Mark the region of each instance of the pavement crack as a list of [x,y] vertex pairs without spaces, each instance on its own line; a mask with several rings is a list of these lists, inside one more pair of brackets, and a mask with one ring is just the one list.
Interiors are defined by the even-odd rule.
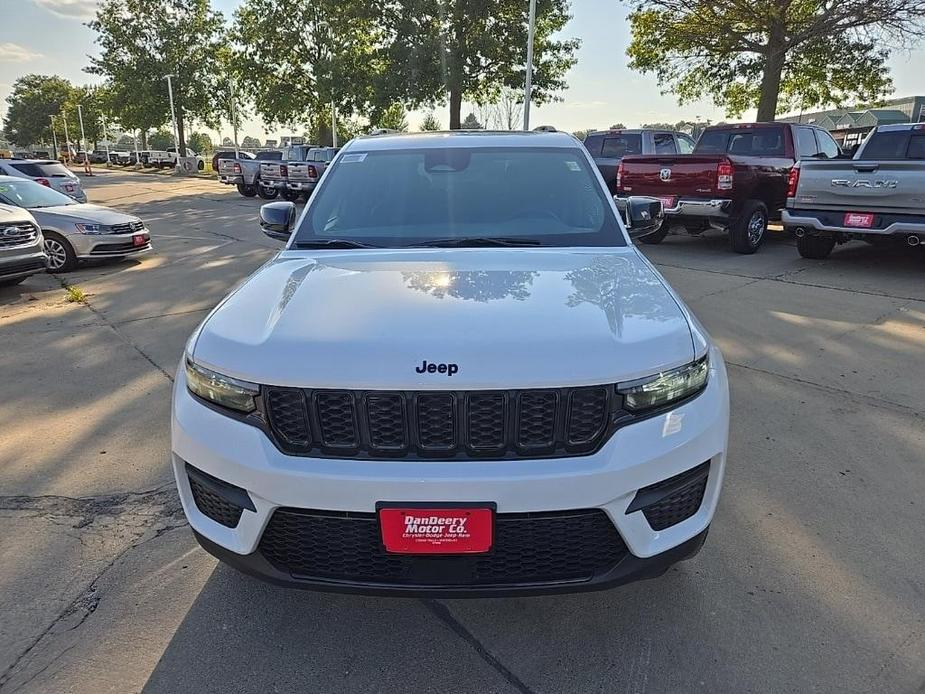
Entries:
[[421,603],[440,621],[470,646],[481,659],[499,674],[521,694],[534,694],[533,690],[522,681],[497,658],[488,651],[485,647],[463,624],[457,620],[443,603],[430,599],[422,599]]

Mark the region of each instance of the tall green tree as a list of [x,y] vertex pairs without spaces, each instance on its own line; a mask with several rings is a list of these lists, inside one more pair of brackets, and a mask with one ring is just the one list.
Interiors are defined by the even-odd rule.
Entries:
[[225,39],[222,15],[212,10],[208,0],[101,0],[95,19],[87,25],[97,32],[96,42],[100,48],[99,57],[91,57],[90,73],[104,76],[111,84],[119,109],[118,118],[123,127],[144,129],[168,123],[171,116],[166,75],[171,74],[178,133],[181,151],[186,147],[185,127],[187,120],[196,119],[213,126],[217,120],[213,93],[221,80],[216,55]]
[[[14,82],[11,93],[6,99],[8,107],[3,123],[3,129],[9,142],[19,146],[26,146],[35,143],[52,141],[50,115],[58,118],[75,97],[75,87],[67,80],[58,76],[28,74],[19,78]],[[56,128],[63,128],[63,122],[56,124]]]
[[440,131],[443,126],[432,111],[426,114],[419,126],[419,129],[424,132],[433,131]]
[[375,127],[384,128],[400,131],[407,131],[408,125],[405,109],[401,103],[394,103],[382,112],[378,119],[375,122]]
[[676,94],[681,104],[709,96],[731,116],[740,116],[746,109],[757,108],[759,121],[773,121],[776,114],[797,108],[837,105],[850,100],[875,101],[893,89],[886,64],[890,46],[902,45],[925,35],[925,3],[921,0],[665,0],[623,0],[635,8],[630,15],[632,39],[627,51],[630,68],[655,75],[660,84]]
[[[391,0],[383,15],[388,41],[383,51],[386,68],[381,74],[378,90],[392,101],[399,99],[415,108],[432,103],[449,103],[450,129],[459,129],[463,99],[483,104],[493,102],[504,86],[522,90],[525,79],[528,1],[522,0]],[[568,0],[537,0],[532,102],[539,104],[553,100],[557,91],[568,87],[564,76],[574,64],[579,41],[559,37],[570,18]]]
[[474,113],[470,112],[462,122],[460,127],[463,129],[467,129],[471,130],[476,129],[483,129],[483,125],[479,121]]
[[370,103],[373,77],[381,67],[376,46],[381,42],[380,9],[377,1],[355,0],[246,0],[235,13],[233,36],[237,49],[233,63],[241,89],[252,97],[255,110],[267,124],[310,125],[321,110],[328,110],[332,100],[339,114],[367,113]]

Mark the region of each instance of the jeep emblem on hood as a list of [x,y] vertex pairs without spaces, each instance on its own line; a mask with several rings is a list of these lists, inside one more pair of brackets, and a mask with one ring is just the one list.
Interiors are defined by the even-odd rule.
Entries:
[[457,364],[453,363],[430,363],[426,360],[423,360],[422,364],[414,369],[418,373],[435,373],[446,374],[448,377],[453,375],[458,372],[459,368]]

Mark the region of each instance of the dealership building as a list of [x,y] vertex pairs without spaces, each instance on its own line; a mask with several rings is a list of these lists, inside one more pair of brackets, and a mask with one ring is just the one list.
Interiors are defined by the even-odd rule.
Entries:
[[860,143],[869,131],[876,126],[896,123],[925,122],[925,95],[887,100],[874,108],[836,109],[811,113],[804,113],[778,119],[778,121],[809,123],[828,129],[839,144],[846,149]]

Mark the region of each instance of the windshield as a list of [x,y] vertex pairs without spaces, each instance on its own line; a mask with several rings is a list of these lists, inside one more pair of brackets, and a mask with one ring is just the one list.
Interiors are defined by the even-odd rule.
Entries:
[[578,148],[514,148],[429,148],[349,153],[343,153],[326,177],[296,235],[295,245],[336,239],[392,248],[419,245],[436,240],[503,238],[526,241],[545,246],[622,246],[626,244],[608,199],[590,169],[585,156]]
[[0,200],[7,204],[31,209],[45,207],[77,204],[75,200],[65,195],[40,184],[26,180],[0,183]]

